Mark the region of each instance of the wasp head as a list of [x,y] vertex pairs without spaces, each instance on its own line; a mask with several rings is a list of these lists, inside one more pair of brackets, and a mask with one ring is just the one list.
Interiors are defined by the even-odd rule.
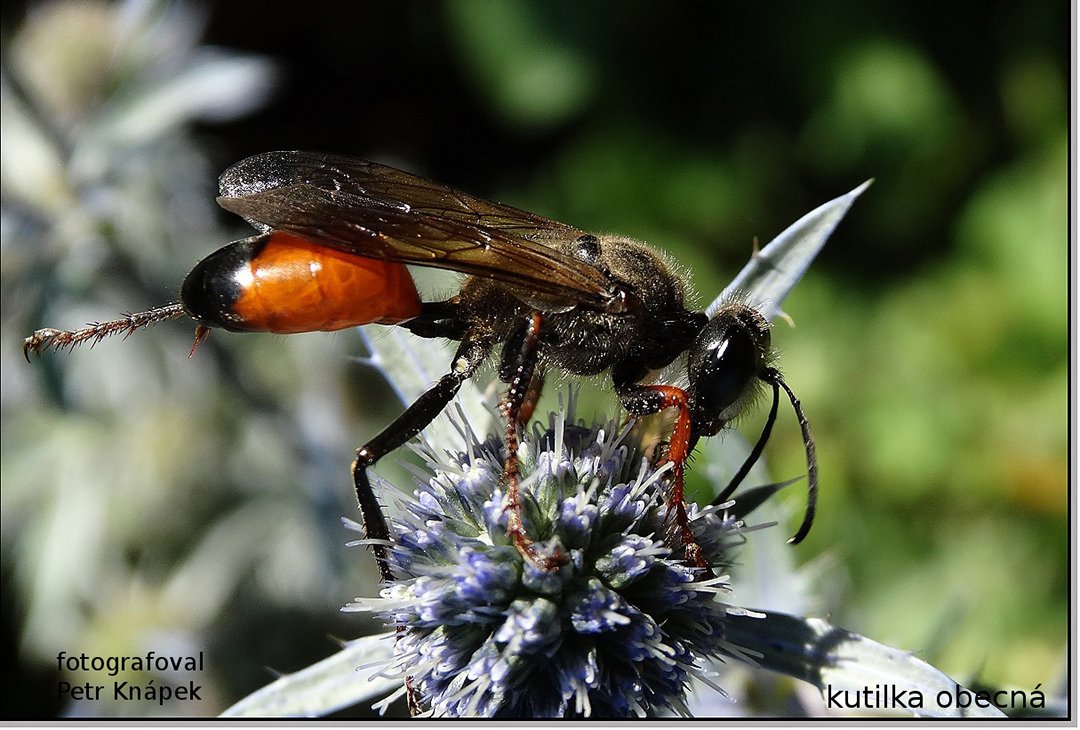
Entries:
[[744,304],[732,303],[721,309],[704,327],[689,350],[688,363],[690,408],[697,436],[712,436],[747,408],[759,396],[764,378],[774,357],[772,349],[769,322],[756,310]]

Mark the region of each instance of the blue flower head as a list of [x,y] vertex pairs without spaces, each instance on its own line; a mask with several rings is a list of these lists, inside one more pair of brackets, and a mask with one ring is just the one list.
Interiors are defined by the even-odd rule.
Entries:
[[[439,717],[621,717],[685,712],[684,697],[691,676],[703,674],[703,661],[731,653],[725,642],[726,606],[716,596],[729,588],[724,580],[680,561],[681,545],[671,544],[665,497],[667,470],[650,466],[635,430],[567,423],[566,414],[551,414],[546,429],[537,424],[521,444],[521,487],[527,531],[542,552],[558,551],[569,559],[557,569],[546,573],[525,560],[507,537],[501,478],[505,453],[500,439],[473,440],[465,451],[440,459],[429,446],[420,448],[433,473],[402,506],[390,559],[397,581],[383,590],[381,598],[361,600],[358,606],[373,610],[397,628],[393,665],[385,670],[406,679],[417,703]],[[742,540],[743,523],[724,511],[691,509],[691,527],[714,567],[725,565],[724,549]]]

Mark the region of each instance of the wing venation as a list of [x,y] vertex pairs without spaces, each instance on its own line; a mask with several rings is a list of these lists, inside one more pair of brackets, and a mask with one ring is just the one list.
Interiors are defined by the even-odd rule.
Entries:
[[360,255],[451,270],[494,279],[519,289],[526,297],[554,306],[588,305],[602,307],[611,302],[614,293],[606,276],[598,269],[555,248],[585,234],[577,228],[523,210],[477,198],[392,167],[346,157],[306,152],[272,152],[250,157],[225,170],[219,181],[221,206],[244,217],[259,228],[285,230],[312,241]]

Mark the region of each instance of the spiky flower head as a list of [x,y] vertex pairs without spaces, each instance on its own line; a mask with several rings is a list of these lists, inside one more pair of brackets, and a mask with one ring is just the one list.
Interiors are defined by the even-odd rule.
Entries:
[[[558,551],[569,559],[557,569],[547,573],[527,562],[507,537],[501,480],[505,455],[501,438],[469,439],[467,451],[439,456],[426,446],[420,449],[433,472],[400,509],[390,561],[398,581],[384,589],[380,599],[359,599],[353,608],[375,611],[398,629],[392,665],[383,671],[405,678],[420,705],[437,716],[540,717],[620,717],[685,711],[684,696],[691,675],[703,676],[703,661],[738,651],[725,643],[724,623],[729,609],[716,595],[727,590],[726,578],[680,561],[681,545],[671,544],[666,490],[668,470],[652,468],[633,429],[568,423],[564,412],[551,415],[546,429],[537,424],[520,449],[525,524],[541,552]],[[691,527],[713,565],[723,566],[725,546],[742,541],[743,523],[726,512],[691,510]]]

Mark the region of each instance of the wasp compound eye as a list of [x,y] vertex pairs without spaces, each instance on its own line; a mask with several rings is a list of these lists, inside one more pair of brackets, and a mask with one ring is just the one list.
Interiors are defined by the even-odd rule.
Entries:
[[693,410],[702,429],[701,435],[713,435],[737,414],[739,403],[755,383],[761,358],[759,346],[746,328],[737,323],[728,324],[714,319],[702,332],[691,352],[688,364],[691,384],[690,391]]
[[697,395],[700,403],[708,410],[718,413],[722,412],[738,400],[749,383],[755,376],[757,358],[754,344],[747,332],[738,329],[728,331],[720,341],[706,351],[705,361],[698,377]]

